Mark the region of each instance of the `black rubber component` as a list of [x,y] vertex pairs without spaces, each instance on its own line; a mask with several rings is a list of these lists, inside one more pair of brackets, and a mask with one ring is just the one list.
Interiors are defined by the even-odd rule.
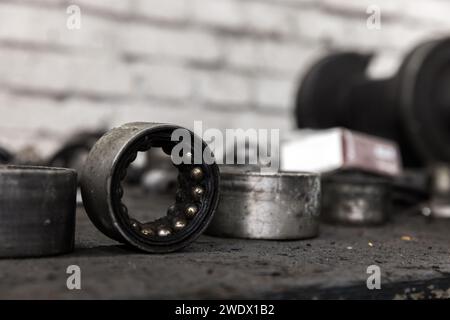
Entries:
[[87,155],[95,143],[104,133],[104,131],[94,132],[82,132],[76,135],[67,141],[47,162],[49,166],[68,168],[79,170],[82,169],[82,163],[80,167],[80,161],[82,162],[84,157]]
[[[56,152],[53,155],[47,162],[47,166],[56,167],[69,168],[77,170],[77,172],[81,172],[85,159],[96,142],[104,135],[106,131],[85,131],[77,134],[70,139]],[[141,182],[141,178],[144,172],[141,168],[133,168],[128,169],[127,176],[127,182],[137,184]]]
[[75,221],[77,175],[74,170],[44,167],[18,166],[0,166],[0,257],[5,258],[48,256],[71,252],[74,247]]
[[14,155],[7,150],[1,147],[0,148],[0,164],[5,164],[12,163],[10,162],[14,159]]
[[[175,196],[175,204],[168,209],[166,216],[155,221],[142,223],[128,216],[128,209],[122,201],[123,191],[122,183],[127,175],[127,170],[140,151],[144,152],[152,148],[162,148],[166,154],[171,154],[172,148],[179,142],[171,140],[172,132],[177,129],[185,130],[192,139],[199,142],[202,152],[210,151],[205,142],[186,129],[173,125],[153,123],[130,123],[114,129],[105,134],[94,146],[86,161],[81,178],[81,188],[84,204],[89,217],[100,231],[111,238],[146,252],[155,253],[164,253],[179,250],[195,240],[207,227],[216,209],[218,201],[219,177],[218,167],[215,163],[209,164],[202,162],[198,164],[180,164],[176,166],[179,171],[178,182],[178,190]],[[194,144],[188,143],[187,148],[195,158]],[[196,178],[191,177],[193,172],[197,174]]]
[[399,143],[405,165],[412,167],[421,167],[425,164],[442,161],[450,163],[450,72],[450,39],[433,40],[420,45],[408,54],[396,75],[390,79],[373,80],[366,77],[366,70],[372,55],[353,53],[341,53],[326,57],[313,66],[303,80],[297,95],[296,108],[296,120],[299,128],[314,128],[319,129],[340,126],[393,140]]

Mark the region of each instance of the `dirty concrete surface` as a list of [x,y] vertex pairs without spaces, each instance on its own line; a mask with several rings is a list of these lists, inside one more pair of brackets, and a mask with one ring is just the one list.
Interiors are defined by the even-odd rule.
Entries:
[[[83,208],[79,206],[77,214],[76,249],[72,254],[55,257],[32,259],[0,259],[0,299],[220,299],[224,298],[293,299],[370,299],[374,298],[395,299],[450,298],[450,220],[428,220],[414,213],[393,214],[390,224],[381,227],[371,228],[341,227],[322,225],[319,238],[299,241],[259,241],[232,239],[225,239],[203,236],[182,252],[163,255],[153,255],[137,252],[104,236],[90,223]],[[66,284],[67,277],[66,270],[69,265],[78,265],[81,269],[81,290],[68,290]],[[367,267],[375,264],[381,268],[381,290],[367,290]],[[138,214],[149,210],[147,201],[141,197],[134,197],[129,205]],[[163,200],[151,202],[154,207],[166,207]]]

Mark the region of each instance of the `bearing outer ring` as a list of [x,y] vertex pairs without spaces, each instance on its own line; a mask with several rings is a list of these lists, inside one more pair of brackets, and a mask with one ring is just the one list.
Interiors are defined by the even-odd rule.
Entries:
[[311,238],[318,235],[320,210],[320,176],[313,173],[272,173],[250,172],[227,172],[221,174],[221,200],[216,214],[207,231],[208,234],[222,237],[275,240],[289,240]]
[[50,256],[71,252],[74,246],[77,175],[75,170],[45,167],[19,166],[0,166],[0,257],[7,258]]
[[[201,235],[211,220],[218,203],[219,170],[215,163],[187,164],[176,165],[179,171],[179,184],[180,188],[177,194],[177,202],[173,208],[169,208],[167,216],[154,222],[147,228],[129,217],[127,207],[120,201],[124,193],[120,182],[125,178],[127,168],[134,159],[139,151],[146,151],[152,147],[161,147],[168,155],[175,142],[171,141],[171,135],[174,130],[179,129],[187,130],[193,139],[199,141],[203,152],[210,151],[206,143],[187,129],[177,126],[166,124],[141,122],[125,124],[106,133],[94,146],[88,156],[84,166],[81,178],[81,189],[84,206],[89,217],[96,227],[104,234],[113,239],[145,252],[154,253],[165,253],[180,250]],[[186,204],[194,202],[197,209],[194,217],[188,219],[183,210]],[[189,175],[194,168],[200,168],[202,173],[202,180],[189,179]],[[193,200],[191,190],[199,186],[203,192],[201,198]],[[175,221],[181,220],[187,221],[180,231],[175,229]],[[163,236],[160,233],[163,228],[172,232]],[[195,143],[189,146],[193,156]]]
[[390,202],[391,187],[387,180],[376,177],[369,177],[347,176],[338,174],[323,177],[322,182],[322,216],[324,221],[331,224],[347,225],[352,226],[369,226],[380,225],[386,222],[388,219],[391,201]]

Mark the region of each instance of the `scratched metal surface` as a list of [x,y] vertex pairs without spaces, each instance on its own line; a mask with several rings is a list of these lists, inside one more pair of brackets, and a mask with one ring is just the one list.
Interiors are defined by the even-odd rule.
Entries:
[[[204,236],[183,252],[164,255],[150,255],[133,251],[105,237],[95,229],[88,219],[83,209],[79,207],[75,253],[49,258],[0,260],[0,299],[121,299],[266,298],[312,299],[317,298],[384,298],[425,298],[450,296],[450,221],[429,221],[415,214],[397,214],[387,226],[369,229],[344,227],[322,226],[320,238],[301,241],[258,241],[223,239]],[[142,214],[165,206],[167,201],[164,197],[150,203],[147,198],[131,197],[128,201],[135,211]],[[382,273],[382,290],[369,291],[366,286],[366,268],[373,264],[380,266]],[[66,286],[66,267],[73,264],[80,265],[82,290],[69,291]]]

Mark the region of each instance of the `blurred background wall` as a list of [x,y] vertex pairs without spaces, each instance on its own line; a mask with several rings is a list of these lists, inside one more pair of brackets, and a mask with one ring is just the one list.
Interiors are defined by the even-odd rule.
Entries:
[[[106,128],[129,121],[165,121],[192,127],[194,120],[203,120],[206,127],[232,128],[236,127],[293,128],[292,108],[296,89],[302,76],[312,62],[328,52],[349,49],[380,54],[370,70],[373,77],[386,76],[394,72],[404,54],[423,39],[447,34],[450,29],[450,1],[442,0],[150,0],[11,0],[0,2],[0,145],[15,151],[31,145],[44,155],[49,154],[74,132],[85,129]],[[381,9],[381,30],[367,29],[368,7],[374,5]],[[81,29],[69,29],[67,24],[73,12],[66,9],[71,5],[77,5],[81,11]]]

